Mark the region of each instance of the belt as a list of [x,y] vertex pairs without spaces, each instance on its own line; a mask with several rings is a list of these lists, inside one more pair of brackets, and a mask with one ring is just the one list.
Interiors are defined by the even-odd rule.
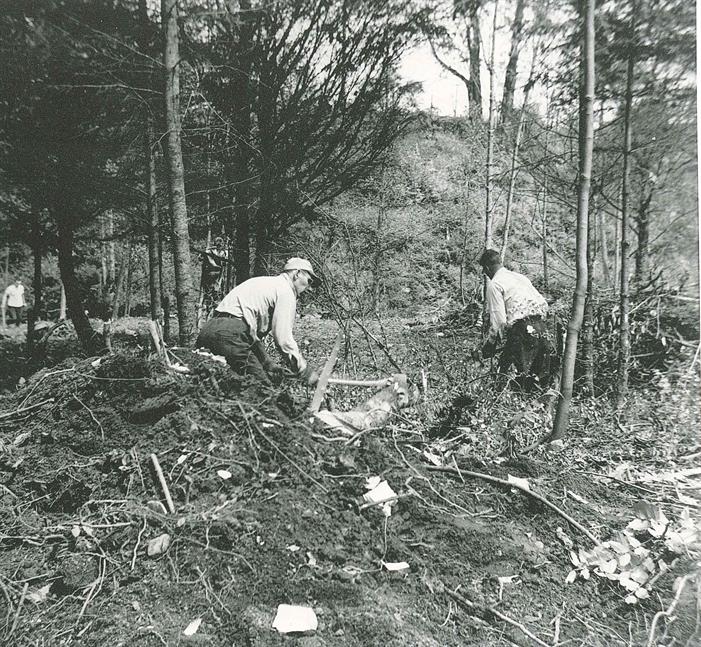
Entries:
[[243,319],[240,317],[227,312],[215,311],[214,316],[216,318],[226,318],[239,319]]

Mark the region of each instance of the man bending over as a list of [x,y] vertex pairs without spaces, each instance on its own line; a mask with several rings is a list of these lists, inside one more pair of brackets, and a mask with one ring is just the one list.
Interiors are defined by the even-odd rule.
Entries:
[[545,387],[550,376],[553,349],[547,335],[547,328],[543,318],[548,312],[548,303],[526,276],[507,269],[502,265],[499,252],[488,248],[482,254],[479,261],[483,272],[487,276],[486,301],[490,325],[489,332],[483,345],[473,353],[474,356],[493,357],[497,351],[497,343],[505,341],[499,360],[499,373],[506,374],[512,365],[516,367],[521,385],[529,389],[537,383]]
[[277,276],[254,277],[242,283],[229,292],[215,309],[214,317],[205,324],[199,334],[196,344],[226,358],[228,364],[236,372],[242,375],[250,375],[260,382],[267,385],[280,382],[284,369],[272,361],[266,351],[262,340],[270,333],[293,373],[312,387],[318,380],[318,374],[307,365],[292,334],[297,299],[317,278],[309,261],[301,258],[291,258],[285,265],[281,274]]

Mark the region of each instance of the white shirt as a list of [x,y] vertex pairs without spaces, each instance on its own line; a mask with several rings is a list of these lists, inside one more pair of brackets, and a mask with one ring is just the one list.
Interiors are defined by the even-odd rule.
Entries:
[[548,310],[547,301],[534,287],[529,279],[523,275],[501,267],[487,283],[486,294],[487,305],[490,321],[490,329],[487,340],[492,342],[502,335],[505,329],[511,326],[514,322],[529,316],[546,314]]
[[286,272],[277,276],[254,277],[242,283],[229,292],[217,307],[216,311],[231,314],[246,321],[253,337],[256,342],[272,332],[275,343],[288,360],[294,369],[301,373],[306,367],[306,361],[302,356],[292,334],[292,330],[296,314],[296,296],[291,279]]
[[23,285],[17,285],[13,283],[6,288],[3,299],[5,304],[10,307],[25,307],[25,302],[24,295],[25,289]]

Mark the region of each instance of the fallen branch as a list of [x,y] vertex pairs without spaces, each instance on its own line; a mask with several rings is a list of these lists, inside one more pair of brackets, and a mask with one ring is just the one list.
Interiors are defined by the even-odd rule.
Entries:
[[33,410],[43,406],[54,402],[54,398],[50,398],[25,408],[20,408],[10,412],[2,414],[0,414],[0,420],[9,418],[26,413]]
[[175,508],[169,489],[164,477],[160,464],[156,455],[152,453],[150,457],[153,467],[166,500],[168,510],[171,514],[175,514]]
[[351,317],[352,321],[361,328],[365,335],[371,339],[377,344],[384,354],[388,360],[397,371],[399,373],[403,372],[401,368],[394,359],[390,353],[386,345],[376,338],[373,334],[369,332],[366,326],[355,317]]
[[679,582],[674,598],[666,610],[657,612],[653,618],[647,644],[647,647],[653,647],[655,643],[655,636],[657,624],[662,617],[669,617],[671,622],[673,619],[672,615],[680,600],[682,592],[688,581],[694,579],[695,575],[686,574]]
[[323,491],[328,494],[328,489],[323,484],[313,477],[305,470],[301,467],[291,458],[271,439],[259,428],[255,424],[254,426],[255,430],[278,452],[303,476],[309,479]]
[[493,607],[481,605],[471,601],[458,593],[445,588],[446,594],[468,609],[477,611],[483,614],[490,614],[496,617],[519,630],[525,635],[537,644],[543,647],[551,647],[551,645],[543,641],[534,634],[525,626],[502,613]]
[[17,627],[21,611],[28,591],[29,583],[25,581],[22,591],[16,610],[13,621],[8,634],[8,638],[11,638],[15,631]]
[[391,383],[392,377],[388,377],[375,380],[362,380],[339,378],[328,378],[328,384],[336,385],[349,386],[370,387],[374,387],[378,388],[386,386]]
[[493,476],[481,473],[463,470],[459,470],[451,467],[437,466],[430,465],[425,468],[431,471],[438,471],[450,473],[462,478],[466,476],[473,478],[478,478],[510,488],[516,488],[536,499],[560,515],[592,541],[597,547],[601,543],[591,532],[561,509],[542,496],[521,485]]
[[35,342],[33,354],[36,355],[46,344],[51,335],[59,329],[67,325],[67,321],[64,319],[62,319],[50,326],[45,329],[40,339]]

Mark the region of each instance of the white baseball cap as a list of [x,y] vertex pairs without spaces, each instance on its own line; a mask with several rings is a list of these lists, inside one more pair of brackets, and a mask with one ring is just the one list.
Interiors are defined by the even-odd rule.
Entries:
[[282,271],[297,270],[302,270],[308,273],[313,282],[318,282],[319,280],[312,267],[311,263],[307,259],[296,257],[288,259]]

